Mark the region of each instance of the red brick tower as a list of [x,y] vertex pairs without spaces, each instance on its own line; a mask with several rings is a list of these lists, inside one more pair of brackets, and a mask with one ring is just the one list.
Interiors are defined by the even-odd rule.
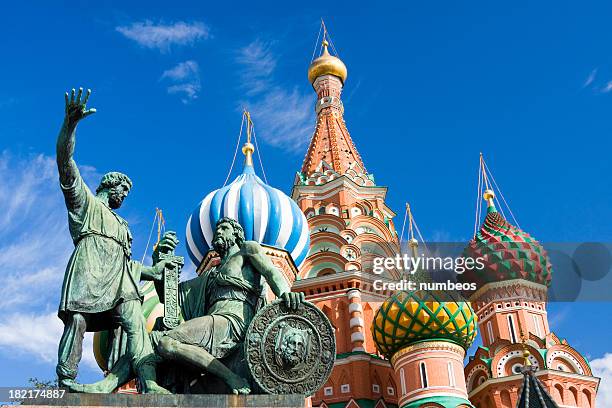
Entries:
[[478,289],[469,299],[478,317],[478,323],[483,345],[479,347],[465,368],[466,383],[470,401],[478,408],[508,408],[516,406],[524,376],[521,371],[525,365],[525,350],[535,376],[560,407],[572,407],[591,408],[595,406],[595,400],[599,379],[594,377],[586,358],[564,340],[550,331],[546,312],[548,287],[552,278],[552,267],[546,251],[541,244],[528,234],[510,223],[498,212],[494,203],[495,194],[489,187],[484,161],[481,161],[483,179],[486,189],[483,195],[487,205],[487,214],[481,227],[466,249],[467,256],[484,258],[485,267],[482,271],[471,270],[463,275],[462,280],[478,283]]
[[317,95],[316,109],[317,117],[316,127],[301,170],[296,177],[292,195],[308,219],[311,237],[310,251],[293,288],[306,294],[307,299],[323,310],[335,327],[337,358],[330,380],[312,398],[313,406],[338,407],[376,406],[381,407],[396,405],[398,391],[390,363],[378,355],[370,330],[374,313],[389,295],[373,289],[373,280],[382,278],[368,272],[366,265],[374,256],[394,256],[399,250],[397,236],[392,219],[396,215],[385,203],[386,187],[376,185],[373,175],[368,173],[347,129],[343,116],[344,109],[340,96],[348,73],[342,60],[328,53],[328,42],[323,40],[323,53],[310,65],[308,77]]

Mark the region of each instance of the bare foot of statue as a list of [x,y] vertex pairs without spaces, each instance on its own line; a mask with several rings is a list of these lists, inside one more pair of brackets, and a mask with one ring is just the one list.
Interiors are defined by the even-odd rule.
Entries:
[[250,394],[251,391],[249,382],[245,379],[236,375],[227,379],[226,383],[231,390],[233,394]]

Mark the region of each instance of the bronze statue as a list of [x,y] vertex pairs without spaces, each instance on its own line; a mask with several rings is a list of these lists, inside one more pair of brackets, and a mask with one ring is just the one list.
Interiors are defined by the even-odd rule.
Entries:
[[[247,394],[251,392],[251,386],[247,380],[232,371],[220,361],[243,346],[246,331],[256,312],[265,303],[264,280],[269,285],[275,295],[281,299],[288,309],[295,310],[304,302],[304,294],[292,292],[280,272],[273,264],[260,245],[253,241],[244,241],[244,232],[239,223],[231,218],[222,218],[217,222],[213,240],[213,247],[220,257],[220,264],[197,277],[179,284],[180,306],[184,322],[172,330],[151,332],[151,337],[158,355],[166,361],[173,361],[214,375],[223,380],[234,394]],[[130,379],[130,371],[125,359],[121,358],[104,380],[84,387],[85,392],[110,392]],[[162,239],[153,259],[159,256],[158,252],[166,247],[166,239]],[[158,291],[162,303],[164,295]]]
[[[132,186],[131,180],[125,174],[114,172],[105,174],[94,195],[84,182],[73,158],[77,123],[97,111],[85,108],[92,91],[88,90],[82,99],[84,89],[80,88],[76,96],[73,88],[70,96],[65,93],[65,117],[57,141],[57,162],[61,187],[68,212],[69,228],[75,247],[66,269],[58,315],[65,325],[63,334],[59,345],[57,371],[59,385],[76,392],[83,389],[75,380],[82,353],[83,336],[86,331],[98,331],[120,326],[127,335],[127,358],[140,381],[144,392],[168,393],[155,382],[154,352],[147,332],[141,306],[142,299],[138,286],[139,279],[158,279],[168,261],[161,261],[151,268],[131,259],[131,246],[132,238],[127,222],[115,212],[122,204]],[[172,235],[166,238],[166,245],[172,245]]]

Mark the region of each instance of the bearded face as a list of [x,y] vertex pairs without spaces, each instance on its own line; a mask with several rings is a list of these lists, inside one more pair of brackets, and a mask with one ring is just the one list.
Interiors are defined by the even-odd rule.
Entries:
[[235,233],[233,228],[231,224],[227,222],[220,223],[222,224],[217,225],[213,239],[212,245],[214,250],[223,258],[227,252],[235,243]]
[[298,332],[289,332],[283,340],[280,349],[283,365],[287,368],[292,368],[300,364],[303,360],[305,349],[305,340],[302,334]]
[[120,208],[124,200],[129,193],[130,187],[126,182],[121,182],[123,183],[117,185],[113,187],[108,190],[108,204],[111,209],[116,209]]

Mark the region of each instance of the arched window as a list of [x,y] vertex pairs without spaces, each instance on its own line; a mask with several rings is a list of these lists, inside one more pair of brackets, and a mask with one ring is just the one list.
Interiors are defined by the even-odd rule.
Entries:
[[449,385],[454,388],[456,385],[455,378],[453,370],[452,362],[450,360],[447,364],[447,368],[449,379]]
[[553,388],[552,389],[552,396],[556,403],[563,403],[563,387],[559,384],[555,384]]
[[568,394],[568,401],[566,401],[566,404],[571,406],[576,405],[577,405],[578,397],[578,390],[574,387],[570,387],[569,390],[570,391]]
[[501,407],[504,408],[513,408],[511,401],[510,392],[507,390],[502,390],[500,394],[501,403]]
[[508,314],[507,317],[509,329],[511,343],[517,343],[516,331],[515,329],[513,316],[510,314]]
[[421,382],[422,388],[428,388],[428,383],[427,372],[425,364],[425,362],[421,362],[420,365],[420,372]]
[[489,320],[487,323],[487,332],[489,337],[489,341],[491,344],[495,341],[492,327],[492,322]]
[[534,314],[533,316],[533,320],[536,332],[536,335],[541,338],[543,337],[541,328],[539,316],[538,316]]
[[585,407],[590,408],[591,406],[591,395],[588,389],[583,389],[582,392],[582,405]]

